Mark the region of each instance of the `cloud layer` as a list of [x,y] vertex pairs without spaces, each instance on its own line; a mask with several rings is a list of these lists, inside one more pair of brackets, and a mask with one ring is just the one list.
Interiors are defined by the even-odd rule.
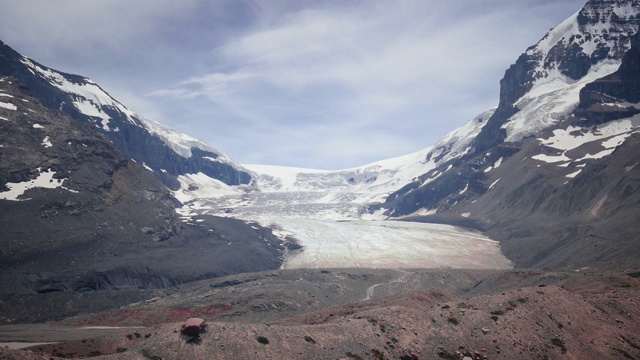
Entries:
[[69,0],[62,3],[10,0],[0,5],[0,39],[36,60],[59,69],[90,76],[135,111],[209,142],[240,162],[327,168],[350,167],[428,147],[466,120],[497,104],[499,78],[522,51],[542,37],[547,30],[581,8],[583,1],[544,1],[468,0],[434,1],[417,0],[393,1],[201,1],[115,0],[96,2]]

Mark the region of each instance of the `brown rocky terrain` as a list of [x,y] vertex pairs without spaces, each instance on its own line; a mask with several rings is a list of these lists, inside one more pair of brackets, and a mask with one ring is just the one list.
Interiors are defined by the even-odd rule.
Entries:
[[[638,273],[619,274],[590,271],[475,271],[453,270],[414,271],[347,269],[326,270],[293,270],[239,275],[185,285],[172,294],[106,312],[67,319],[61,323],[33,326],[34,334],[30,340],[23,325],[11,338],[11,326],[0,327],[1,341],[62,341],[20,350],[1,349],[0,354],[5,359],[86,358],[123,359],[234,359],[239,358],[296,359],[461,359],[466,356],[472,359],[640,359],[640,307],[637,300],[640,288]],[[209,329],[198,338],[189,338],[179,333],[182,322],[193,315],[207,320]],[[116,333],[92,333],[82,327],[99,325],[136,327],[108,330]],[[49,337],[37,332],[39,327],[48,327]]]

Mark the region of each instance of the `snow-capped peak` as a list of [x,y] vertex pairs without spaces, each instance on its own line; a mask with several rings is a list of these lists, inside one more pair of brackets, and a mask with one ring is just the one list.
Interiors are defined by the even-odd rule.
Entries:
[[619,62],[623,55],[630,48],[630,37],[638,31],[638,24],[635,20],[640,12],[640,0],[599,0],[589,2],[581,9],[547,33],[535,46],[529,48],[525,54],[538,63],[531,73],[533,81],[531,91],[539,95],[545,92],[556,90],[560,87],[572,84],[581,79],[589,73],[592,67],[597,66],[604,62]]
[[72,95],[74,107],[81,113],[100,122],[95,125],[104,132],[119,131],[118,125],[113,126],[110,112],[114,111],[122,113],[130,124],[147,129],[150,133],[157,136],[174,151],[183,157],[188,158],[192,156],[191,148],[196,148],[216,154],[217,158],[209,158],[209,160],[231,164],[235,164],[229,157],[205,143],[188,135],[176,131],[154,121],[142,117],[130,110],[112,97],[91,79],[75,75],[68,75],[40,65],[26,57],[22,57],[21,61],[29,70],[33,74],[41,77],[60,90]]
[[500,126],[507,131],[506,141],[518,141],[541,130],[557,124],[573,111],[579,102],[579,94],[581,89],[590,82],[613,73],[619,68],[622,58],[631,45],[631,37],[639,30],[639,23],[636,19],[640,13],[640,0],[592,0],[577,12],[551,30],[535,45],[527,49],[515,65],[524,76],[513,75],[516,82],[520,82],[522,91],[512,102],[518,112]]

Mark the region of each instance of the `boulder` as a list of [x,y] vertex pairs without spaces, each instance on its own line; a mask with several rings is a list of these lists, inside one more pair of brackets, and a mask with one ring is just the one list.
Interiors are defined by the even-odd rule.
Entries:
[[181,333],[188,336],[196,337],[200,335],[206,328],[206,320],[199,318],[190,318],[184,322],[181,328]]

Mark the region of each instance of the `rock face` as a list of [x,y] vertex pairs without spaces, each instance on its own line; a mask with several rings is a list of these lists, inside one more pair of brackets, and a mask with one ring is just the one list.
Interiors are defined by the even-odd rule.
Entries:
[[168,190],[151,171],[122,154],[90,124],[81,123],[58,111],[54,111],[43,105],[28,87],[13,78],[0,78],[0,229],[0,302],[7,301],[18,307],[46,307],[57,301],[71,305],[79,300],[74,294],[105,290],[173,287],[189,281],[234,273],[279,268],[283,249],[269,230],[237,220],[205,216],[180,220]]
[[[593,125],[605,123],[613,120],[632,117],[640,112],[637,108],[631,105],[636,104],[640,102],[640,34],[637,34],[632,40],[633,46],[625,55],[619,69],[615,73],[596,80],[586,85],[580,93],[580,100],[579,107],[576,112],[576,115],[590,121],[589,125]],[[622,102],[627,102],[628,104],[619,105]]]
[[447,146],[436,146],[426,160],[437,162],[433,169],[390,196],[382,206],[390,216],[412,216],[418,220],[450,223],[475,227],[486,231],[501,243],[504,253],[520,267],[561,266],[621,266],[632,263],[640,253],[637,219],[640,215],[640,200],[634,192],[637,187],[639,158],[636,149],[640,140],[640,105],[639,49],[637,36],[640,10],[640,0],[594,1],[549,32],[537,45],[529,48],[506,73],[501,83],[500,103],[494,113],[484,122],[480,116],[442,141]]
[[479,152],[488,150],[505,140],[507,134],[502,125],[519,110],[517,102],[537,85],[559,78],[566,82],[576,81],[585,77],[594,66],[607,61],[618,62],[630,47],[630,39],[638,30],[640,0],[590,0],[582,9],[546,34],[538,44],[527,49],[506,72],[500,83],[500,98],[498,107],[495,113],[474,141],[474,148]]
[[201,173],[230,185],[245,184],[250,182],[252,176],[225,155],[198,140],[176,132],[157,123],[143,118],[132,112],[113,98],[90,79],[77,75],[66,74],[49,68],[19,54],[0,41],[0,76],[11,76],[27,86],[31,94],[49,109],[60,110],[74,119],[91,125],[113,143],[115,147],[128,157],[150,168],[165,184],[174,189],[179,187],[176,177],[181,175]]
[[[2,100],[16,109],[0,109],[3,118],[1,122],[0,199],[3,226],[2,267],[18,266],[26,262],[30,255],[44,252],[59,240],[65,239],[66,246],[86,246],[85,230],[89,227],[96,243],[107,237],[120,238],[124,241],[164,241],[176,234],[180,224],[168,191],[151,173],[133,162],[114,149],[111,143],[93,131],[89,126],[76,122],[63,114],[46,109],[36,98],[26,95],[28,89],[11,78],[3,78],[0,84]],[[43,271],[48,267],[39,264]]]

